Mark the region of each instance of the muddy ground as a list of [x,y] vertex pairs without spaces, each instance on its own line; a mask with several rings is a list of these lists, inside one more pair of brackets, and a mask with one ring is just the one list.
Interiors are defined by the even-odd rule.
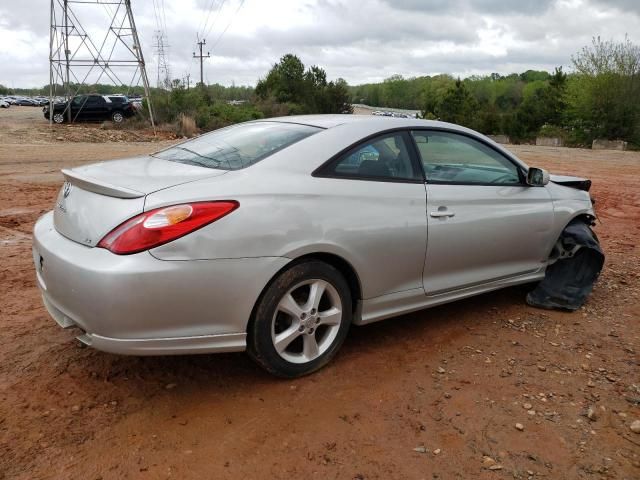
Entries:
[[142,140],[101,138],[99,143],[66,139],[76,127],[57,127],[50,132],[35,109],[16,107],[0,112],[0,479],[211,479],[240,478],[433,479],[640,479],[640,434],[633,433],[629,425],[640,417],[640,153],[514,146],[513,150],[530,164],[591,178],[600,221],[596,228],[607,256],[606,268],[586,306],[574,313],[538,310],[524,305],[525,287],[513,288],[360,328],[353,328],[340,354],[327,368],[309,377],[291,381],[276,380],[257,368],[244,354],[149,358],[119,357],[80,347],[70,332],[62,330],[48,316],[41,303],[32,266],[30,233],[36,217],[51,208],[61,182],[60,167],[150,152],[165,144],[140,133]]

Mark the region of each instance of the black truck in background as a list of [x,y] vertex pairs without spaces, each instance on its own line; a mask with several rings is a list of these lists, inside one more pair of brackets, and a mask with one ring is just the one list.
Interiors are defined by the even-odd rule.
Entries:
[[[64,102],[54,103],[52,119],[54,123],[60,124],[69,121],[69,109],[71,110],[71,122],[82,121],[99,121],[110,120],[118,124],[123,122],[127,118],[134,116],[137,111],[136,106],[125,95],[108,95],[91,94],[75,96],[70,102]],[[51,114],[49,105],[46,105],[43,109],[45,119],[49,120]]]

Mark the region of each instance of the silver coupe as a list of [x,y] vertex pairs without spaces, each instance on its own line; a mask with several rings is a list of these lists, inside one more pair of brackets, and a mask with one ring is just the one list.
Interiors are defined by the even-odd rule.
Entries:
[[148,156],[98,163],[62,171],[65,180],[53,209],[35,224],[33,252],[38,282],[47,310],[61,327],[78,329],[78,340],[97,349],[120,354],[153,355],[246,351],[266,370],[282,377],[295,377],[313,372],[329,362],[343,343],[351,324],[361,325],[509,286],[543,280],[550,266],[576,252],[560,241],[567,226],[580,222],[588,226],[595,216],[588,190],[589,181],[573,177],[555,177],[538,168],[530,168],[509,151],[477,132],[452,124],[423,120],[351,115],[322,115],[276,118],[238,124],[200,136]]

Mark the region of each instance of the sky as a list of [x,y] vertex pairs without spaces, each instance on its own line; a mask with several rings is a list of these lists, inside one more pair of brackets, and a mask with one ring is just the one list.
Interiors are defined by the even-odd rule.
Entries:
[[[168,46],[166,50],[172,78],[182,78],[189,73],[193,82],[199,75],[199,64],[192,57],[198,38],[207,39],[203,50],[211,55],[204,63],[205,83],[254,85],[283,54],[294,53],[308,66],[315,64],[325,69],[329,79],[344,78],[350,84],[378,82],[397,73],[406,77],[446,73],[463,77],[493,73],[506,74],[534,69],[552,70],[560,65],[571,71],[571,56],[590,43],[593,36],[620,41],[627,35],[632,42],[640,45],[640,0],[160,0],[131,0],[150,82],[155,86],[157,78],[157,56],[154,49],[155,31],[162,30]],[[49,0],[0,0],[0,84],[12,87],[39,87],[49,82]],[[78,5],[71,6],[75,15],[97,47],[101,44],[115,10],[115,5]],[[133,70],[113,68],[119,80],[130,83]],[[130,58],[119,42],[112,58]],[[105,44],[102,55],[107,56],[112,35]],[[97,78],[95,68],[86,79],[92,82]],[[83,78],[87,69],[76,69],[78,78]],[[103,76],[102,83],[109,83]]]

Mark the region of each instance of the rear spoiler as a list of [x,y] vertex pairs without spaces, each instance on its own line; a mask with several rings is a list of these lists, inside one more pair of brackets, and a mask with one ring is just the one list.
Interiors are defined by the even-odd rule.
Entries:
[[98,180],[88,176],[84,176],[71,170],[63,169],[61,171],[66,181],[82,189],[107,196],[126,199],[130,199],[144,197],[145,193],[127,188],[114,185]]

